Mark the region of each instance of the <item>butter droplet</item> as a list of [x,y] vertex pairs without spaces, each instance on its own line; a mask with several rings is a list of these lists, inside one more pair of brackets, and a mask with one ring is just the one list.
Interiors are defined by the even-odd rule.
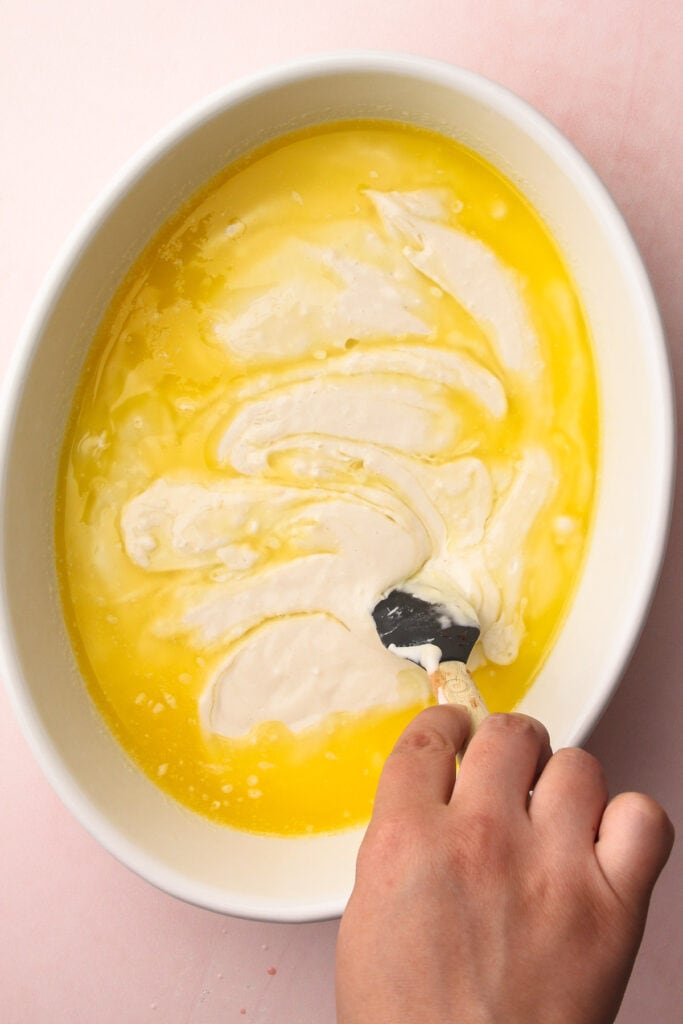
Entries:
[[225,232],[227,237],[232,238],[237,238],[244,234],[246,226],[242,220],[236,218],[231,220],[227,227]]

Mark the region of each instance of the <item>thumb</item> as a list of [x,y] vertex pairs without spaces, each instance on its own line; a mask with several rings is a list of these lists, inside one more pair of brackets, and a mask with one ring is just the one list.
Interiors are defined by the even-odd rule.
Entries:
[[608,804],[603,815],[595,848],[596,856],[604,875],[612,888],[625,904],[631,905],[635,902],[641,912],[646,910],[653,887],[670,854],[674,839],[674,828],[662,807],[652,799],[640,793],[625,793],[616,797]]

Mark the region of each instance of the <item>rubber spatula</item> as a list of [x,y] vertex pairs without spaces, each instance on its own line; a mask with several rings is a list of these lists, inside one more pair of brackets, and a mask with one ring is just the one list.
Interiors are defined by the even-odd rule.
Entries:
[[474,730],[489,712],[465,664],[480,634],[480,627],[472,621],[463,622],[464,616],[444,603],[429,601],[405,588],[397,588],[384,597],[375,607],[372,613],[378,633],[383,644],[395,653],[421,665],[426,669],[438,703],[454,703],[464,705],[470,712]]

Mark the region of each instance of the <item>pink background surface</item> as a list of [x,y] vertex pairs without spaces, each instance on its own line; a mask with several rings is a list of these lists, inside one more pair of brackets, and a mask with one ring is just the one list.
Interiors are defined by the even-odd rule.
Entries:
[[[4,0],[0,13],[0,102],[3,155],[0,167],[2,330],[0,337],[0,369],[4,370],[34,294],[70,227],[121,164],[162,125],[204,95],[248,72],[307,53],[361,47],[405,50],[444,59],[496,78],[538,107],[566,133],[600,173],[624,213],[649,269],[668,334],[678,396],[683,390],[683,63],[683,7],[679,0],[393,0],[375,8],[364,0],[248,0],[146,0],[47,0],[37,5]],[[106,1024],[254,1022],[273,1024],[333,1024],[333,966],[337,922],[292,926],[244,922],[193,908],[162,894],[120,866],[74,822],[39,772],[0,689],[0,1017],[7,1024]],[[683,824],[683,718],[681,598],[683,591],[683,522],[678,501],[661,581],[645,632],[619,690],[587,746],[604,762],[612,790],[641,789],[661,800],[679,827]],[[683,838],[656,891],[645,939],[618,1021],[627,1024],[679,1022],[683,990]]]

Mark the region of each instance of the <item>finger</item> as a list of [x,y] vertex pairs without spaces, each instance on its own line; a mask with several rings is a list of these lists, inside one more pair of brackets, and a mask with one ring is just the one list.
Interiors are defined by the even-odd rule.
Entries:
[[607,785],[602,767],[597,759],[587,752],[578,748],[563,748],[555,753],[544,769],[535,787],[529,806],[529,813],[533,822],[553,834],[572,844],[583,844],[585,848],[592,848],[608,798]]
[[595,853],[603,873],[614,890],[627,902],[635,901],[641,910],[646,909],[654,885],[670,854],[674,839],[674,828],[661,806],[650,798],[638,793],[625,793],[616,797],[608,804],[601,821]]
[[447,804],[455,781],[455,757],[464,745],[469,735],[471,722],[467,712],[463,707],[442,705],[426,708],[417,715],[400,736],[386,762],[379,782],[375,803],[374,815],[396,811],[404,812],[410,807],[439,803]]
[[453,796],[454,802],[469,799],[499,805],[503,810],[515,807],[526,811],[529,792],[551,755],[548,733],[542,724],[529,716],[518,714],[492,714],[482,722],[471,741],[463,758]]

